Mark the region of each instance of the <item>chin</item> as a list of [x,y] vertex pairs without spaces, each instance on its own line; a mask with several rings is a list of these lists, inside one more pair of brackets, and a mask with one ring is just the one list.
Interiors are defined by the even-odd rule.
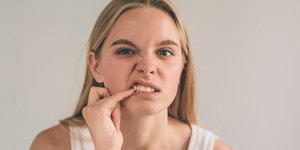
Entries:
[[122,109],[122,113],[124,112],[126,115],[130,115],[127,117],[136,117],[140,118],[141,117],[145,117],[157,114],[163,111],[163,110],[167,110],[168,106],[163,104],[162,101],[158,100],[152,100],[136,99],[132,99],[130,98],[121,102]]

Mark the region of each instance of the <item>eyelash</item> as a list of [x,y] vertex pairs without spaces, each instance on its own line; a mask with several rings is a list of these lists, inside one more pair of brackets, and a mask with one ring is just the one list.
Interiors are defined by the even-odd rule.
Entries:
[[[136,52],[134,50],[127,48],[121,48],[117,50],[116,54],[122,55],[126,55],[133,54]],[[126,52],[126,53],[125,54],[125,52]]]
[[168,56],[166,57],[173,55],[174,55],[172,51],[168,49],[161,49],[157,51],[156,54],[160,54],[158,53],[163,52],[167,53],[165,52],[170,53],[163,56]]
[[[121,48],[117,50],[116,54],[121,55],[131,55],[137,53],[133,50],[128,48]],[[163,54],[160,52],[164,52],[163,56],[169,57],[168,56],[174,55],[175,54],[171,51],[173,50],[165,49],[161,49],[157,51],[156,54],[158,55]],[[167,53],[169,54],[166,54]]]

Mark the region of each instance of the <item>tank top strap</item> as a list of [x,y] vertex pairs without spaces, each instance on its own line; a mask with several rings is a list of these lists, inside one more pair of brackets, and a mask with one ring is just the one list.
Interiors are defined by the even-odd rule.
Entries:
[[70,136],[71,149],[74,150],[91,150],[95,149],[91,135],[91,134],[87,126],[69,126]]
[[211,132],[200,127],[200,126],[193,124],[191,124],[192,131],[189,143],[188,150],[213,150],[214,143],[216,139],[219,139],[219,137],[215,135]]

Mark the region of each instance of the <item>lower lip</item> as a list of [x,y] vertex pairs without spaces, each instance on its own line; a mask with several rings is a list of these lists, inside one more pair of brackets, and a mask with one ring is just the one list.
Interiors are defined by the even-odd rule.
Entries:
[[133,97],[137,97],[147,99],[152,99],[156,97],[160,92],[152,92],[150,93],[135,93],[131,96]]

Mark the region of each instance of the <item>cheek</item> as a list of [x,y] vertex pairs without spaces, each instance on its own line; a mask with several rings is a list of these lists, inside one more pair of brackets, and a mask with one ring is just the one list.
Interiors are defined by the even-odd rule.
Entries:
[[106,88],[108,88],[110,90],[111,94],[113,94],[119,91],[123,90],[127,88],[128,80],[129,68],[130,64],[128,63],[124,63],[117,60],[113,60],[112,59],[108,60],[104,60],[101,67],[101,70],[103,78]]
[[168,87],[172,92],[176,94],[178,86],[180,82],[181,73],[183,68],[182,65],[177,65],[179,64],[171,66],[170,66],[166,69],[165,70],[165,78],[164,80],[166,81],[166,85],[168,85]]
[[182,69],[183,68],[178,65],[177,66],[169,67],[169,68],[165,70],[165,77],[163,82],[165,86],[165,90],[166,90],[164,95],[164,99],[167,100],[166,102],[169,107],[175,98],[178,90],[178,86],[180,82],[180,80]]

